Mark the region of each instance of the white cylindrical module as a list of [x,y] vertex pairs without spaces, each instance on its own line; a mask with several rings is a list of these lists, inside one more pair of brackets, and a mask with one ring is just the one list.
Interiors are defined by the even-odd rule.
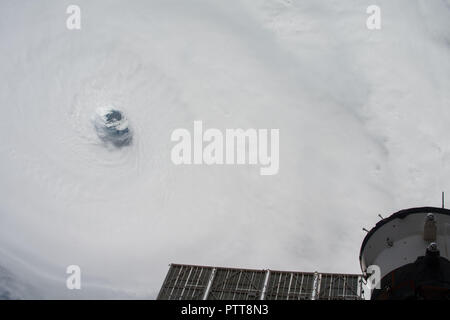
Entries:
[[375,265],[379,268],[381,278],[380,289],[375,289],[372,293],[372,299],[403,299],[416,298],[431,299],[450,298],[450,210],[431,207],[421,207],[402,210],[378,222],[374,228],[367,234],[362,244],[360,254],[360,262],[363,273],[368,276],[368,268]]

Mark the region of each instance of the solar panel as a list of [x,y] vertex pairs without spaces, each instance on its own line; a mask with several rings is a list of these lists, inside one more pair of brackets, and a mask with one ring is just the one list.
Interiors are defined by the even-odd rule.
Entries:
[[261,270],[216,267],[204,266],[171,264],[167,275],[157,299],[164,300],[263,300],[351,300],[362,299],[362,276],[353,274],[339,274]]
[[203,295],[211,275],[213,268],[209,267],[182,265],[178,265],[172,264],[157,298],[159,300],[198,300],[203,299]]
[[256,300],[260,298],[263,288],[265,277],[265,271],[261,270],[252,270],[234,269],[218,268],[216,272],[208,298],[210,300]]
[[315,273],[292,272],[272,271],[270,273],[265,299],[270,300],[308,300],[312,299],[314,289]]
[[317,299],[322,300],[354,300],[361,299],[362,284],[362,280],[361,276],[357,275],[339,274],[320,274],[318,284]]

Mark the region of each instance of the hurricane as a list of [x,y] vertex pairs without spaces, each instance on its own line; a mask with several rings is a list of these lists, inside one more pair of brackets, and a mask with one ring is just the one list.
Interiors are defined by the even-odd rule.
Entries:
[[[180,1],[77,1],[81,14],[81,29],[67,29],[67,1],[3,1],[0,5],[0,299],[103,298],[155,299],[170,263],[331,272],[359,272],[357,255],[367,221],[376,223],[378,213],[418,204],[439,202],[441,191],[449,188],[449,122],[450,26],[449,1],[377,1],[383,17],[381,30],[367,30],[367,6],[359,1],[232,0],[220,3],[206,0]],[[171,133],[178,128],[192,128],[194,121],[202,121],[205,127],[223,130],[231,128],[279,129],[279,170],[276,175],[262,176],[256,166],[175,165],[171,160]],[[67,290],[67,266],[78,265],[82,271],[82,290]]]

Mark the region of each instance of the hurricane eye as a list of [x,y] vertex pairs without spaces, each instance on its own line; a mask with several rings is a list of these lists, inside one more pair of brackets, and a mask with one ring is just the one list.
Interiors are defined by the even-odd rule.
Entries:
[[122,147],[130,144],[132,140],[132,133],[129,127],[128,120],[121,111],[111,107],[103,107],[97,109],[93,118],[94,120],[94,126],[99,137],[104,143],[113,145],[116,147]]

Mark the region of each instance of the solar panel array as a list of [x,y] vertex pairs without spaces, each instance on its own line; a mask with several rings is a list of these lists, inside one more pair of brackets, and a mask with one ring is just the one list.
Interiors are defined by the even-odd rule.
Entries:
[[159,300],[285,300],[356,300],[363,299],[362,276],[355,274],[339,274],[298,272],[263,270],[242,269],[191,265],[171,264],[168,273],[157,298]]

